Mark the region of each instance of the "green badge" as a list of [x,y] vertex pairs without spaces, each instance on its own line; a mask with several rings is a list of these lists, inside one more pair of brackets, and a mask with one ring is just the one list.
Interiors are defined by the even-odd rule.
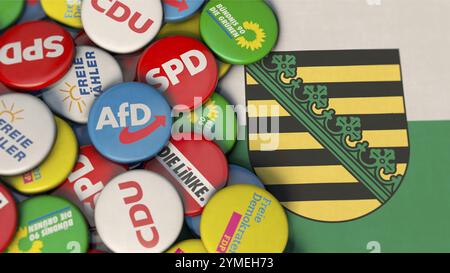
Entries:
[[271,51],[277,41],[278,33],[278,25],[276,17],[270,7],[263,0],[247,0],[243,1],[229,0],[211,0],[205,7],[202,12],[200,22],[200,28],[201,34],[206,44],[222,59],[226,62],[233,64],[248,64],[253,63],[261,59]]
[[236,114],[232,105],[220,95],[217,93],[213,93],[213,95],[200,107],[191,112],[183,113],[179,120],[177,122],[174,128],[180,127],[179,131],[186,132],[195,132],[203,135],[206,139],[214,141],[221,149],[225,153],[229,152],[233,147],[236,141],[237,129],[237,119]]
[[2,30],[8,27],[14,23],[20,16],[24,7],[24,0],[3,0],[1,1],[0,2],[0,30]]
[[88,229],[87,225],[80,211],[74,205],[62,198],[53,196],[39,196],[26,200],[19,205],[19,227],[15,237],[6,251],[10,253],[83,253],[87,251],[89,242]]

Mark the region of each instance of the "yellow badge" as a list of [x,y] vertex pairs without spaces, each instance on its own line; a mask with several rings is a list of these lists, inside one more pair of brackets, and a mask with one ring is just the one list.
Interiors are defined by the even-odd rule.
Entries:
[[188,239],[190,240],[185,240],[178,243],[168,250],[167,253],[208,253],[205,247],[200,239]]
[[43,9],[47,16],[56,21],[65,25],[76,28],[82,28],[81,14],[80,9],[81,11],[81,0],[41,0],[41,4]]
[[56,140],[51,152],[48,156],[45,161],[41,163],[38,167],[24,174],[16,176],[4,177],[0,178],[4,181],[20,192],[27,194],[36,194],[48,191],[55,188],[65,181],[75,165],[78,154],[78,146],[76,137],[71,127],[66,122],[59,118],[55,117],[57,128],[57,135]]
[[214,195],[207,204],[203,212],[200,225],[200,231],[202,240],[208,252],[223,253],[282,253],[288,241],[288,224],[285,212],[281,205],[272,194],[254,185],[241,184],[227,187],[221,190]]

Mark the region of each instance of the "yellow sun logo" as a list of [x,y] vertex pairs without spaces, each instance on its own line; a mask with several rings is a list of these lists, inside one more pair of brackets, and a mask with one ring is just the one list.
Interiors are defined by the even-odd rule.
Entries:
[[9,246],[7,252],[12,253],[42,253],[43,243],[41,240],[36,240],[32,242],[31,243],[31,247],[25,250],[21,249],[20,245],[20,241],[23,239],[27,239],[28,233],[26,227],[23,227],[18,230],[15,237]]
[[217,105],[216,104],[214,100],[211,100],[207,103],[206,108],[208,110],[207,117],[210,120],[215,121],[217,119],[218,115]]
[[75,85],[72,85],[66,82],[65,83],[65,84],[68,89],[60,89],[59,91],[63,93],[67,93],[67,96],[63,98],[62,102],[69,100],[69,102],[68,109],[70,113],[72,110],[73,104],[77,104],[76,105],[78,109],[79,113],[83,113],[83,108],[86,108],[86,103],[82,98],[81,96],[77,96],[75,93],[77,89]]
[[265,40],[266,36],[264,29],[261,28],[259,24],[252,22],[246,21],[242,24],[244,29],[249,31],[253,31],[255,35],[254,39],[250,41],[248,40],[243,36],[238,37],[236,40],[237,41],[239,46],[243,48],[249,49],[253,51],[258,49],[262,47]]
[[15,110],[15,106],[14,102],[9,108],[7,105],[5,101],[3,100],[1,100],[0,109],[0,116],[8,116],[11,123],[13,123],[18,120],[23,120],[23,118],[18,115],[24,111],[23,109]]

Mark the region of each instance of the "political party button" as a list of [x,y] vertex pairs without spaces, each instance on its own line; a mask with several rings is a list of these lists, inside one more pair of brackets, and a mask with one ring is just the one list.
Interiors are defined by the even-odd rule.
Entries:
[[[174,123],[174,127],[180,126],[183,131],[189,130],[203,135],[206,139],[214,141],[221,148],[224,153],[228,153],[233,147],[236,141],[237,133],[237,117],[233,107],[227,100],[217,93],[213,93],[213,94],[205,103],[205,104],[191,112],[183,113],[180,118]],[[191,126],[183,126],[189,122]]]
[[69,71],[58,83],[53,85],[43,93],[43,99],[52,110],[58,114],[72,121],[84,124],[87,123],[90,109],[96,98],[102,94],[104,90],[115,84],[122,82],[123,78],[121,68],[115,59],[108,53],[98,48],[87,46],[78,46],[76,49],[76,56]]
[[147,83],[153,86],[163,93],[172,106],[176,106],[183,110],[196,108],[205,101],[212,93],[216,87],[218,78],[217,65],[214,56],[204,44],[194,38],[183,36],[171,36],[159,40],[152,44],[145,50],[138,63],[137,70],[138,81]]
[[161,150],[167,143],[170,136],[172,123],[171,114],[171,108],[162,95],[155,89],[143,83],[130,82],[130,83],[117,84],[109,89],[97,99],[91,109],[88,124],[88,129],[89,135],[93,144],[102,155],[111,160],[121,163],[133,163],[148,160]]
[[0,183],[0,243],[0,254],[4,251],[14,237],[17,227],[18,218],[16,205],[13,197],[6,187]]
[[288,224],[286,214],[280,203],[268,192],[256,186],[242,184],[227,187],[216,193],[207,204],[203,212],[200,226],[201,238],[208,252],[221,253],[281,253],[285,248],[288,238]]
[[264,1],[256,0],[246,1],[224,0],[211,0],[205,6],[202,12],[200,22],[200,28],[201,34],[206,44],[223,60],[228,63],[235,64],[249,64],[258,61],[268,54],[275,45],[278,37],[278,25],[277,20],[272,10]]
[[25,1],[23,0],[2,0],[4,1],[0,1],[0,30],[2,30],[8,27],[18,20],[21,14],[24,7]]
[[27,194],[35,194],[45,192],[55,188],[63,182],[67,177],[76,163],[78,152],[78,145],[76,137],[72,129],[66,122],[59,118],[56,118],[57,134],[55,143],[50,153],[40,165],[32,170],[23,174],[15,176],[5,176],[0,178],[18,191]]
[[182,197],[186,215],[193,216],[200,214],[206,204],[212,195],[218,190],[225,186],[228,173],[228,168],[226,158],[218,146],[212,142],[201,138],[199,135],[188,133],[177,134],[177,132],[171,139],[166,147],[162,149],[154,159],[146,163],[144,168],[158,173],[164,176],[175,186]]
[[82,0],[41,0],[41,4],[43,9],[49,18],[54,20],[65,25],[76,28],[82,28],[81,15],[81,4]]
[[183,226],[183,207],[182,202],[175,188],[163,177],[156,173],[143,170],[133,170],[117,176],[106,185],[97,201],[95,211],[95,221],[98,233],[108,248],[115,252],[126,252],[159,253],[165,251],[175,242]]
[[72,171],[63,184],[52,193],[54,195],[63,197],[70,201],[78,207],[86,218],[90,226],[94,227],[94,213],[95,203],[101,192],[107,183],[114,177],[127,171],[127,166],[112,162],[100,155],[92,145],[81,147],[79,156],[75,166]]
[[33,21],[14,26],[6,31],[0,38],[0,80],[6,85],[14,89],[19,89],[29,91],[38,90],[46,87],[58,81],[69,70],[73,60],[74,50],[74,45],[70,34],[63,28],[55,23],[44,21]]
[[82,5],[82,20],[85,31],[93,42],[105,49],[117,53],[130,53],[141,49],[155,37],[161,27],[163,19],[163,8],[160,0],[85,0]]
[[73,123],[72,126],[72,128],[77,138],[79,146],[81,147],[82,146],[91,145],[92,143],[89,136],[88,132],[87,125],[83,124],[79,124]]
[[265,189],[264,185],[260,180],[257,175],[243,167],[239,166],[240,165],[229,164],[229,173],[228,177],[227,186],[229,186],[239,184],[251,184],[263,189]]
[[175,21],[181,21],[186,19],[193,15],[203,4],[205,0],[163,0],[164,12],[164,18],[166,22]]
[[26,3],[25,8],[19,22],[20,23],[31,21],[34,21],[43,19],[47,16],[46,15],[41,5],[40,0],[26,0],[25,3]]
[[87,251],[89,240],[88,227],[80,211],[72,204],[63,198],[47,195],[43,195],[31,198],[19,204],[19,225],[18,230],[13,240],[5,252],[11,253],[83,253]]
[[187,225],[191,232],[195,234],[198,237],[200,237],[200,227],[201,215],[196,215],[198,216],[185,216],[185,221]]
[[188,239],[190,240],[185,240],[178,243],[168,250],[167,253],[208,253],[201,240],[197,239]]
[[13,93],[0,95],[0,175],[10,176],[22,174],[36,167],[45,159],[52,149],[56,136],[56,128],[54,116],[45,104],[40,100],[29,94]]

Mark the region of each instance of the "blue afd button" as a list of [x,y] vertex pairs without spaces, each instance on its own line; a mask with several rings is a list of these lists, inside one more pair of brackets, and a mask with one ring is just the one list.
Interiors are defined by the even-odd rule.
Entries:
[[121,163],[132,163],[149,159],[158,153],[167,143],[170,136],[172,123],[171,114],[171,108],[162,95],[155,89],[143,83],[130,82],[126,83],[118,84],[105,91],[94,103],[90,112],[88,122],[88,130],[92,143],[101,154],[110,160]]
[[205,0],[163,0],[164,6],[164,15],[165,21],[169,22],[176,21],[181,21],[186,19],[195,13],[201,7]]

